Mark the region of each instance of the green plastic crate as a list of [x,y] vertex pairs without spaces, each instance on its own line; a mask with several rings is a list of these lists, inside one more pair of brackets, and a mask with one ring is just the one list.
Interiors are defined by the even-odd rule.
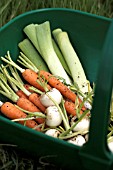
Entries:
[[[108,125],[109,113],[109,106],[110,102],[112,85],[113,61],[113,27],[112,20],[104,17],[101,17],[83,12],[78,11],[69,9],[56,8],[52,8],[48,9],[44,9],[31,11],[20,15],[12,20],[0,29],[0,56],[4,56],[8,50],[9,50],[15,62],[19,53],[18,44],[25,36],[22,30],[27,24],[34,23],[41,23],[48,20],[51,24],[51,28],[54,29],[58,27],[68,32],[72,43],[78,54],[82,63],[88,79],[92,82],[96,82],[96,87],[90,127],[89,140],[83,147],[76,146],[65,141],[53,138],[45,135],[40,132],[36,132],[33,130],[13,122],[4,117],[0,116],[0,140],[8,143],[12,143],[18,145],[22,150],[34,155],[43,156],[50,155],[50,161],[55,163],[59,166],[69,170],[74,169],[78,170],[84,169],[93,170],[97,169],[108,170],[113,169],[113,154],[109,150],[107,146],[106,138]],[[6,99],[1,96],[1,100],[5,101]]]

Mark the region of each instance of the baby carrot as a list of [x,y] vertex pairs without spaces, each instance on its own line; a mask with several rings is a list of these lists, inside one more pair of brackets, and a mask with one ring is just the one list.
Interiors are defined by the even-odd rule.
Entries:
[[[0,93],[2,94],[8,98],[15,103],[17,103],[18,106],[25,110],[33,112],[40,112],[40,111],[32,102],[25,98],[21,97],[18,96],[12,89],[7,82],[7,80],[5,76],[6,75],[0,74],[0,88],[1,86]],[[39,122],[37,123],[42,123],[46,120],[43,118],[38,118],[35,120]]]
[[[24,84],[25,89],[32,93],[31,94],[27,95],[22,90],[18,90],[18,92],[17,93],[19,93],[19,95],[20,97],[24,97],[24,95],[35,105],[40,109],[40,111],[45,112],[46,109],[46,107],[42,105],[42,103],[40,102],[40,95],[38,93],[34,93],[34,91],[33,90],[30,90],[31,85],[28,84]],[[21,94],[21,92],[23,93]],[[23,95],[22,95],[23,94]]]
[[[59,90],[63,96],[72,101],[73,102],[75,102],[76,98],[76,94],[65,85],[63,83],[50,73],[45,71],[46,70],[40,70],[39,74],[42,78],[43,77],[48,81],[49,85],[47,84],[48,87],[46,87],[50,90],[51,87],[49,86],[51,86]],[[28,77],[30,73],[33,73],[35,75],[36,73],[36,79],[38,79],[38,74],[31,70],[27,69],[26,68],[26,73],[24,72],[26,75],[23,75],[23,72],[22,74],[25,80],[30,79],[25,77],[27,77],[28,74]],[[42,89],[38,87],[36,82],[35,80],[34,84],[32,83],[33,86],[41,90],[42,91],[43,91]],[[35,100],[34,100],[31,101],[38,107],[39,102],[37,105]],[[82,110],[86,110],[86,109],[83,105]],[[80,103],[83,102],[79,99],[78,99]],[[30,85],[29,87],[28,85],[27,89],[29,90]],[[32,75],[31,77],[33,78]],[[30,81],[29,82],[31,85]],[[38,102],[38,100],[36,101]]]
[[[6,66],[5,68],[2,64],[2,72],[5,74],[2,74],[3,79],[4,77],[4,81],[5,85],[7,82],[7,78],[9,83],[13,83],[13,91],[8,85],[7,83],[7,88],[9,88],[9,91],[13,93],[13,95],[17,96],[16,97],[16,102],[18,106],[25,110],[32,112],[41,112],[40,109],[38,109],[36,105],[29,100],[29,96],[33,94],[27,90],[24,86],[24,82],[23,84],[21,77],[19,76],[17,71],[10,67],[11,71],[11,72],[13,75],[13,77],[10,76],[6,68]],[[37,118],[36,121],[37,119],[38,123],[43,123],[44,121],[44,119],[42,118]],[[37,102],[35,100],[33,100],[36,104],[38,102],[39,103],[38,99]],[[15,78],[16,75],[18,75],[18,78]],[[3,84],[1,81],[1,85],[3,86]],[[38,97],[38,93],[37,95],[36,93],[37,99]],[[6,91],[6,87],[4,90]],[[15,90],[15,93],[14,92]],[[36,97],[35,98],[36,100]]]
[[[29,96],[29,100],[35,104],[42,112],[45,112],[45,110],[46,108],[41,103],[39,99],[40,98],[39,95],[37,93],[34,93]],[[34,91],[29,89],[31,86],[29,84],[25,84],[24,87],[28,90],[32,92]],[[82,107],[81,110],[85,111],[86,109],[84,105]],[[67,110],[69,109],[67,107],[71,107],[69,105],[66,105]],[[82,101],[78,98],[80,105]],[[34,100],[32,96],[34,96],[35,99]],[[37,97],[35,98],[35,97]],[[36,98],[38,98],[36,99]],[[70,114],[72,114],[70,113]],[[71,102],[70,102],[71,103]]]
[[[7,53],[7,56],[3,57],[1,57],[1,61],[2,60],[8,64],[14,67],[20,71],[23,77],[28,83],[42,91],[46,91],[45,90],[41,84],[37,82],[38,77],[38,73],[35,73],[37,72],[31,69],[24,69],[22,68],[13,61],[10,56],[9,51]],[[48,84],[46,87],[49,91],[50,87]]]
[[[51,89],[50,85],[51,86],[59,90],[63,96],[72,101],[73,102],[75,102],[77,95],[72,91],[64,84],[54,76],[50,73],[46,72],[47,71],[41,70],[42,71],[38,72],[40,70],[37,70],[38,73],[36,73],[36,71],[30,69],[23,69],[15,63],[12,60],[10,56],[9,51],[8,54],[6,58],[2,57],[1,58],[2,60],[18,69],[22,74],[23,78],[33,86],[37,88],[39,88],[40,83],[39,82],[39,86],[37,80],[39,77],[39,76],[43,78],[48,82],[50,86],[48,87],[48,91],[50,87]],[[27,62],[28,60],[27,58],[27,60],[25,59]],[[42,85],[41,87],[43,88]],[[44,88],[43,90],[45,91]],[[47,83],[46,85],[48,85]],[[26,64],[25,65],[26,67]]]
[[40,95],[36,94],[38,93],[33,93],[29,96],[29,100],[33,103],[43,112],[45,112],[46,108],[45,105],[44,107],[40,101]]
[[33,92],[35,92],[29,88],[32,86],[29,84],[24,84],[24,86],[28,91],[32,93]]
[[[27,116],[27,114],[23,112],[14,105],[13,104],[9,102],[5,102],[1,107],[1,112],[7,117],[13,120],[13,119],[26,118]],[[37,123],[33,120],[26,120],[26,126],[30,128],[35,128],[36,126],[36,130],[39,131],[40,131],[40,128],[39,128]],[[19,123],[24,125],[24,121],[19,121]]]
[[47,80],[50,85],[51,86],[59,90],[63,96],[64,96],[74,102],[75,102],[76,96],[77,95],[73,92],[65,85],[59,80],[54,76],[51,74],[43,70],[40,71],[40,76],[42,76]]
[[[45,91],[43,87],[37,82],[38,78],[38,74],[32,70],[28,69],[26,69],[22,74],[23,78],[31,85],[37,88],[42,91]],[[51,88],[47,83],[47,86],[46,86],[48,90]]]
[[[42,112],[28,99],[27,99],[20,97],[17,102],[17,105],[23,109],[31,112]],[[39,123],[44,123],[45,121],[45,119],[43,118],[36,118],[35,120]]]
[[[75,103],[74,103],[70,101],[66,100],[64,103],[65,108],[68,114],[72,115],[73,116],[77,115],[76,114],[76,112]],[[81,109],[80,113],[82,114],[83,112]]]
[[20,97],[22,97],[28,99],[28,96],[21,90],[19,90],[15,93]]

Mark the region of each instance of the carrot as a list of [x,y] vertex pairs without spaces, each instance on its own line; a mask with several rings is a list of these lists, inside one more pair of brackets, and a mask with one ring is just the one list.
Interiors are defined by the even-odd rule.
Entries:
[[[40,71],[40,76],[44,77],[48,82],[50,85],[51,86],[59,90],[63,96],[72,101],[73,102],[75,102],[77,95],[72,91],[64,84],[54,76],[50,73],[47,72],[43,70]],[[86,110],[85,106],[83,106],[82,109],[83,111]],[[80,98],[78,99],[80,103],[82,102]]]
[[[70,101],[66,100],[64,103],[65,108],[68,114],[69,114],[73,116],[77,115],[76,114],[75,103],[74,103]],[[80,113],[82,114],[83,112],[81,109]]]
[[50,85],[51,86],[59,90],[63,96],[64,96],[74,102],[75,102],[76,96],[77,95],[73,92],[65,85],[59,80],[54,76],[51,74],[43,70],[40,71],[40,76],[42,76],[47,80]]
[[29,100],[33,103],[43,112],[45,112],[46,108],[45,105],[44,107],[40,101],[40,95],[36,94],[38,93],[33,93],[29,96]]
[[[40,71],[40,76],[42,76],[48,81],[51,86],[59,90],[63,96],[64,96],[68,99],[69,99],[73,102],[75,102],[76,98],[76,94],[73,92],[65,85],[54,76],[51,74],[43,70]],[[45,111],[45,108],[42,108],[45,106],[40,105],[40,102],[38,98],[35,100],[31,97],[31,98],[28,99],[31,100],[35,105],[41,109],[43,109],[40,111]],[[29,90],[30,85],[25,86],[27,85],[24,86]],[[82,109],[83,111],[87,109],[83,106]],[[78,99],[80,103],[83,102],[79,99]],[[34,94],[35,97],[37,97],[37,94]],[[38,79],[38,74],[37,77]]]
[[[7,82],[7,77],[6,79],[7,74],[3,75],[2,73],[0,76],[0,85],[2,88],[0,91],[0,93],[4,95],[15,103],[17,103],[18,106],[23,109],[31,112],[42,112],[30,101],[28,101],[30,100],[24,97],[20,97],[15,93],[18,93],[18,88],[16,88],[16,92],[13,91],[15,91],[15,87],[14,90],[11,88]],[[23,88],[22,87],[23,87],[23,83],[20,83],[22,82],[16,80],[13,78],[11,78],[8,74],[8,79],[9,83],[11,82],[15,85],[19,87],[21,87],[20,91],[21,89],[24,94]],[[45,119],[44,118],[38,118],[35,120],[39,123],[41,123],[45,122]],[[27,94],[25,93],[28,97],[28,94],[31,94],[30,92],[25,89],[27,93]],[[5,72],[5,68],[4,66],[4,70]],[[6,71],[5,73],[7,73]]]
[[[40,70],[35,69],[38,71],[34,71],[34,67],[33,65],[33,70],[29,69],[29,66],[28,69],[24,69],[20,67],[15,63],[13,61],[10,56],[9,51],[8,54],[6,57],[1,57],[2,60],[18,69],[22,74],[23,78],[33,86],[37,88],[42,91],[45,91],[43,87],[42,87],[39,82],[38,84],[37,79],[39,78],[38,75],[39,75],[43,78],[44,76],[44,79],[48,82],[50,86],[49,85],[48,90],[51,89],[51,86],[59,90],[63,96],[72,101],[73,102],[75,102],[77,95],[72,91],[64,84],[54,76],[50,73],[46,72],[47,71],[42,70],[38,73],[40,74],[36,73]],[[21,61],[25,60],[25,61],[24,65],[25,64],[24,66],[28,66],[25,63],[29,62],[28,61],[28,59],[24,59],[28,57],[26,57]],[[41,88],[39,87],[41,86]],[[81,100],[80,101],[81,103]]]
[[[32,70],[28,69],[26,69],[22,74],[23,78],[31,85],[37,88],[42,91],[45,91],[43,87],[37,82],[38,76],[38,74]],[[51,88],[48,84],[47,87],[48,90]]]
[[[84,106],[81,108],[84,112],[86,109],[86,107]],[[81,104],[81,101],[80,102]]]
[[[46,109],[42,104],[40,101],[40,97],[39,94],[33,92],[33,91],[34,90],[29,90],[29,87],[32,87],[28,84],[26,84],[24,85],[25,89],[28,89],[26,90],[30,91],[33,93],[27,93],[29,94],[26,93],[25,95],[24,91],[20,90],[19,89],[16,93],[19,97],[23,97],[31,101],[34,105],[38,107],[40,111],[45,112],[45,108]],[[34,112],[36,110],[35,108]],[[28,111],[33,111],[31,110],[30,110]]]
[[[27,114],[23,112],[14,105],[13,104],[9,102],[5,102],[1,107],[1,112],[7,117],[13,120],[13,119],[26,118],[27,116]],[[26,126],[30,128],[34,128],[39,125],[33,120],[26,120]],[[19,121],[20,124],[24,124],[24,121]],[[35,129],[38,131],[40,131],[40,128],[38,127]]]
[[28,99],[28,96],[21,90],[19,90],[15,93],[20,97],[22,97]]
[[[13,70],[12,74],[16,76],[16,74],[18,78],[16,79],[12,77],[8,74],[8,72],[5,67],[2,67],[2,70],[4,74],[1,74],[1,77],[0,77],[2,81],[0,81],[0,85],[3,86],[3,90],[0,91],[3,95],[5,95],[14,102],[17,103],[18,106],[23,109],[31,112],[41,112],[40,109],[36,108],[38,107],[30,101],[29,102],[29,97],[31,94],[31,92],[30,92],[25,88],[23,83],[21,79],[14,70]],[[35,120],[39,123],[44,123],[45,121],[45,119],[43,118],[38,118]],[[11,84],[12,88],[11,88],[7,82],[7,78],[10,84]],[[19,88],[20,90],[17,89]],[[13,86],[12,85],[13,83]],[[13,91],[12,89],[13,88]]]
[[[17,102],[17,105],[23,109],[31,112],[41,112],[30,100],[23,98],[20,97]],[[45,119],[43,118],[36,118],[35,120],[39,123],[44,123],[45,121]]]
[[[75,98],[76,100],[76,94],[70,90],[67,86],[60,82],[57,78],[52,76],[53,75],[49,73],[45,71],[40,71],[40,76],[42,76],[42,73],[50,84],[51,82],[54,83],[54,82],[57,84],[53,85],[55,84],[51,84],[55,87],[57,86],[57,89],[63,93],[64,95],[65,96],[69,98],[67,99],[72,99],[74,102],[74,99],[70,98],[71,96]],[[29,100],[34,104],[43,112],[45,112],[45,110],[46,108],[42,105],[40,101],[39,96],[38,94],[33,92],[33,91],[32,89],[30,93],[28,93],[25,91],[26,95],[27,95]],[[29,89],[31,85],[27,84],[26,85],[25,83],[24,88],[28,90],[26,91],[30,91]],[[83,110],[87,109],[83,106],[82,109]],[[83,102],[79,99],[78,99],[80,103]],[[21,90],[25,90],[24,89],[21,88]],[[49,74],[49,78],[48,79],[48,74]],[[64,89],[64,91],[61,90]],[[67,94],[65,92],[66,90]]]
[[28,91],[32,93],[33,92],[35,92],[29,88],[32,86],[29,84],[24,84],[24,86]]
[[[35,71],[34,70],[35,70],[33,66],[33,70],[31,69],[27,68],[29,69],[24,69],[22,68],[13,61],[10,56],[9,51],[7,52],[7,56],[3,57],[1,57],[1,61],[2,60],[8,64],[12,66],[20,71],[23,77],[28,83],[42,91],[46,91],[45,90],[41,84],[37,82],[38,77],[38,73]],[[48,84],[46,88],[49,90],[51,88]],[[37,68],[36,69],[37,71]]]

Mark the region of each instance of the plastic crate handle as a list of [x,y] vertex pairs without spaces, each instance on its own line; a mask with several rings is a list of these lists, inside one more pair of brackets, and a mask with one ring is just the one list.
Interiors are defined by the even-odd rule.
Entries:
[[107,146],[107,134],[109,118],[109,112],[111,97],[112,92],[113,74],[113,21],[112,21],[106,37],[102,51],[102,55],[98,72],[97,80],[96,85],[92,111],[91,112],[91,119],[90,126],[89,139],[87,143],[82,147],[81,146],[80,153],[79,153],[85,168],[91,170],[99,169],[106,170],[113,168],[113,155],[109,150]]

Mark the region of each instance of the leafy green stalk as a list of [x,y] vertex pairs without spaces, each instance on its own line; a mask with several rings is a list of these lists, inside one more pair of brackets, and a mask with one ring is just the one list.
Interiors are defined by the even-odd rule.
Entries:
[[65,109],[63,97],[62,96],[61,105],[60,103],[60,108],[61,108],[65,118],[68,124],[69,124],[69,119],[67,115],[66,109]]
[[42,118],[46,118],[46,115],[41,112],[31,112],[21,108],[22,107],[20,107],[16,105],[15,104],[16,107],[25,113],[29,114],[27,115],[36,116]]
[[112,129],[107,135],[108,140],[113,134],[113,127]]
[[84,103],[87,101],[88,97],[89,99],[91,95],[92,97],[92,92],[90,92],[83,100],[79,105],[77,109],[76,110],[78,117],[79,118],[81,114],[80,115],[80,110],[81,112],[83,105],[84,107]]
[[21,78],[20,77],[20,76],[16,68],[11,66],[10,64],[9,66],[9,70],[10,68],[11,73],[15,79],[19,82],[24,85],[24,84]]
[[84,112],[79,118],[71,127],[61,134],[60,134],[59,138],[65,136],[69,134],[80,121],[89,113],[89,110],[85,110]]
[[28,68],[36,72],[38,72],[39,71],[37,67],[29,60],[30,59],[26,57],[28,56],[24,55],[21,51],[20,54],[17,60],[19,63],[27,68]]
[[[19,118],[11,120],[13,122],[23,121],[32,120],[40,117],[38,116],[28,116],[25,118]],[[26,124],[26,122],[23,123]]]
[[33,86],[32,86],[28,88],[30,89],[28,90],[33,90],[35,92],[39,94],[43,94],[43,92],[42,91],[38,89]]
[[7,55],[4,56],[6,57],[1,57],[1,61],[2,60],[8,64],[11,65],[17,69],[22,73],[26,70],[22,68],[15,63],[11,58],[9,51],[8,50]]
[[63,136],[59,136],[59,139],[63,139],[64,140],[69,139],[75,137],[80,134],[81,135],[87,134],[89,132],[86,130],[82,130],[84,131],[79,131],[71,133],[70,133],[67,135]]
[[48,94],[47,92],[46,94],[52,101],[58,109],[59,113],[60,113],[63,120],[64,126],[66,130],[70,129],[69,122],[68,123],[67,119],[62,111],[60,107],[54,99],[49,95]]
[[[10,80],[10,75],[6,68],[8,66],[3,66],[3,64],[1,64],[1,69],[0,67],[1,71],[7,79],[8,80]],[[9,81],[10,84],[12,88],[16,93],[18,90],[17,86],[11,81]]]
[[[24,84],[19,76],[18,72],[16,72],[18,71],[14,72],[14,69],[10,67],[10,69],[13,73],[14,77],[10,76],[7,70],[6,71],[6,67],[1,68],[3,69],[4,74],[7,78],[9,82],[10,83],[11,83],[23,91],[25,95],[26,94],[28,97],[31,93],[24,87]],[[17,76],[16,77],[16,75],[17,75]],[[15,89],[14,88],[14,90],[15,90]],[[17,91],[16,90],[16,92],[17,92]]]
[[1,73],[0,74],[0,88],[1,86],[0,93],[2,94],[14,102],[17,102],[19,98],[18,94],[17,96],[16,94],[11,88],[8,84],[7,81],[6,77]]

